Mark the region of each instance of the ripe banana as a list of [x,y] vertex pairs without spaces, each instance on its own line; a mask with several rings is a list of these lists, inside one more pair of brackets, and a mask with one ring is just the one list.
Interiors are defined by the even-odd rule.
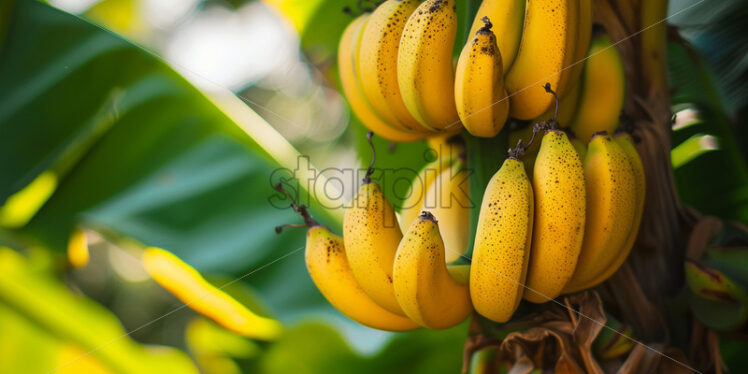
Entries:
[[[584,68],[585,62],[591,42],[592,31],[593,27],[593,17],[592,0],[579,0],[579,22],[577,36],[577,40],[574,47],[574,55],[568,67],[569,73],[561,77],[566,77],[569,81],[563,81],[559,83],[559,87],[569,87],[566,91],[560,98],[565,98],[574,86],[579,86],[580,77]],[[561,126],[568,126],[571,122],[566,122]]]
[[587,198],[586,213],[587,217],[582,248],[575,272],[565,290],[577,289],[603,272],[614,262],[627,240],[631,232],[636,210],[636,192],[634,171],[626,153],[607,133],[598,133],[592,136],[584,162],[584,170]]
[[481,207],[477,228],[470,271],[470,294],[476,311],[487,318],[497,322],[505,322],[510,319],[522,298],[529,260],[533,226],[534,203],[532,186],[521,161],[515,157],[509,156],[499,170],[491,179],[486,188]]
[[450,130],[458,126],[459,122],[454,100],[454,73],[452,61],[452,54],[457,28],[457,16],[455,8],[455,0],[427,0],[420,4],[408,20],[402,33],[397,60],[397,78],[402,98],[411,115],[425,127],[441,130]]
[[525,8],[526,0],[483,0],[473,21],[471,29],[468,35],[475,35],[484,25],[483,18],[488,17],[493,25],[493,33],[500,36],[497,41],[498,46],[502,60],[502,72],[508,72],[513,63],[518,51],[522,34],[523,25],[525,20]]
[[441,175],[444,170],[448,170],[454,162],[454,158],[449,155],[443,155],[425,166],[412,181],[406,198],[403,202],[399,216],[400,227],[402,232],[406,231],[424,209],[424,202],[427,194],[436,179]]
[[[665,21],[667,17],[668,0],[652,0],[646,1],[642,0],[639,5],[638,14],[640,18],[640,22],[639,26],[642,31],[640,36],[641,44],[641,50],[643,81],[649,85],[651,90],[668,90],[666,53],[667,51],[667,24]],[[662,94],[667,92],[659,92]]]
[[388,140],[398,142],[408,142],[422,139],[425,135],[421,133],[410,133],[387,124],[376,114],[363,94],[358,66],[362,32],[369,19],[369,15],[365,14],[358,17],[347,26],[341,38],[338,50],[338,68],[343,92],[354,114],[367,128],[376,134]]
[[406,23],[409,17],[418,6],[418,0],[386,0],[375,9],[364,29],[361,42],[359,72],[364,93],[375,111],[385,122],[401,126],[404,130],[419,131],[430,131],[431,129],[423,126],[410,114],[403,101],[398,84],[397,62],[401,36]]
[[[564,128],[570,125],[577,111],[582,84],[580,79],[585,63],[585,58],[590,47],[593,22],[592,0],[580,0],[579,4],[580,18],[578,35],[578,39],[574,48],[574,58],[570,65],[568,65],[569,74],[563,75],[563,77],[568,78],[568,83],[565,81],[559,82],[559,86],[569,85],[568,87],[560,98],[560,102],[558,116],[557,120],[560,127]],[[552,119],[555,111],[555,106],[552,106],[543,114],[531,122],[534,123],[545,121]]]
[[577,41],[580,16],[579,7],[579,0],[547,0],[543,1],[527,1],[524,29],[516,59],[505,77],[505,84],[510,96],[510,116],[520,119],[529,120],[538,117],[554,104],[553,97],[547,94],[543,87],[547,81],[560,97],[564,97],[568,84],[568,76],[572,69],[567,69],[573,62],[575,45]]
[[472,205],[469,196],[469,173],[464,163],[458,160],[450,167],[445,169],[434,181],[427,192],[423,202],[422,210],[429,210],[434,217],[441,223],[439,227],[447,252],[445,256],[447,263],[454,261],[466,252],[469,233],[469,218]]
[[484,18],[485,25],[473,34],[474,38],[467,42],[460,55],[457,65],[454,90],[457,112],[463,125],[472,135],[482,137],[493,137],[500,132],[506,121],[509,109],[509,101],[503,82],[502,58],[495,35],[491,30],[492,25],[488,18]]
[[635,209],[632,227],[627,236],[626,241],[622,248],[618,250],[614,261],[597,276],[586,282],[580,284],[575,287],[568,286],[566,292],[570,293],[595,286],[605,281],[616,272],[625,261],[629,254],[637,237],[641,221],[643,214],[646,190],[646,184],[644,171],[642,162],[632,142],[630,135],[623,132],[619,132],[614,136],[614,141],[622,148],[626,155],[634,176],[634,184],[636,193],[635,202]]
[[593,39],[589,52],[589,56],[583,73],[581,95],[577,113],[570,127],[578,137],[584,141],[589,141],[590,137],[597,132],[605,131],[612,134],[619,122],[619,117],[624,104],[625,92],[625,80],[623,64],[619,52],[607,36],[602,35]]
[[[579,5],[580,18],[578,34],[578,39],[574,48],[574,58],[569,68],[570,72],[568,75],[568,88],[560,99],[559,111],[557,120],[560,127],[564,128],[570,126],[578,107],[582,84],[580,78],[585,65],[585,58],[587,55],[591,41],[593,21],[592,0],[580,0]],[[554,117],[555,106],[552,106],[542,115],[531,122],[534,123],[546,121]],[[559,83],[561,86],[565,83]]]
[[466,319],[473,310],[466,278],[459,282],[452,277],[445,263],[445,244],[442,240],[436,219],[428,212],[424,211],[409,228],[398,247],[393,272],[395,295],[400,305],[407,316],[422,326],[434,329],[443,329],[453,327]]
[[363,290],[356,281],[347,260],[343,239],[329,231],[328,227],[320,226],[312,226],[307,233],[305,255],[307,268],[312,279],[317,287],[327,300],[344,315],[366,326],[382,330],[393,331],[403,331],[418,328],[417,324],[408,318],[394,314],[375,303]]
[[402,234],[392,207],[383,194],[380,186],[373,181],[362,185],[359,191],[345,211],[343,220],[344,240],[347,258],[355,278],[360,286],[373,300],[384,308],[396,314],[405,315],[395,297],[392,281],[392,272],[395,253],[402,238]]
[[534,227],[530,260],[527,278],[527,289],[524,295],[526,300],[536,303],[546,302],[558,296],[574,272],[584,236],[585,220],[586,214],[585,181],[582,163],[575,149],[563,131],[553,129],[546,132],[542,140],[533,171],[533,189],[535,201]]

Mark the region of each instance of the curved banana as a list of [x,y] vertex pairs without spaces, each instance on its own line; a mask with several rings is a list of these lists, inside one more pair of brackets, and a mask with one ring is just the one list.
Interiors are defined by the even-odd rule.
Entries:
[[484,25],[483,18],[488,17],[493,25],[493,34],[501,36],[497,40],[498,47],[502,58],[502,72],[508,72],[513,63],[517,54],[519,47],[524,25],[526,0],[483,0],[473,21],[471,29],[468,35],[475,35]]
[[510,319],[520,302],[523,294],[529,260],[533,227],[534,203],[532,186],[521,161],[515,157],[510,156],[488,183],[483,198],[477,227],[471,264],[470,281],[470,292],[474,307],[478,313],[496,322],[505,322]]
[[357,118],[370,130],[376,134],[388,140],[398,142],[409,142],[422,139],[425,135],[420,133],[409,133],[391,126],[380,119],[364,96],[359,78],[358,66],[362,32],[369,19],[369,15],[365,14],[358,17],[347,26],[340,40],[338,51],[338,67],[342,89],[346,99]]
[[436,219],[428,212],[424,211],[409,228],[398,247],[393,272],[395,295],[405,314],[411,319],[421,325],[433,329],[443,329],[452,327],[464,321],[473,310],[470,298],[470,294],[466,279],[461,282],[456,281],[448,270],[445,261],[445,244],[442,240]]
[[[573,119],[576,114],[581,93],[581,89],[582,83],[580,78],[585,65],[585,58],[590,47],[593,23],[592,0],[580,0],[579,5],[580,17],[578,35],[578,39],[574,47],[574,55],[573,60],[568,67],[570,73],[561,77],[568,78],[568,82],[565,81],[559,82],[559,86],[569,85],[562,97],[561,95],[557,121],[560,127],[565,128],[571,125]],[[535,123],[552,119],[555,111],[555,106],[552,106],[543,114],[531,122]]]
[[[560,98],[563,99],[572,91],[573,87],[580,85],[580,77],[585,66],[585,62],[591,42],[593,23],[593,17],[592,0],[579,0],[579,21],[577,33],[577,40],[574,46],[574,51],[573,58],[567,66],[569,73],[562,76],[562,80],[564,77],[568,80],[559,82],[559,87],[568,87]],[[559,125],[563,127],[568,126],[571,122],[566,122]],[[580,93],[577,90],[577,95]]]
[[472,135],[482,137],[493,137],[501,131],[507,119],[509,110],[509,101],[503,82],[502,58],[495,35],[491,30],[492,25],[488,18],[484,18],[485,23],[466,44],[461,53],[457,64],[454,89],[454,93],[458,115],[463,125]]
[[667,56],[667,23],[662,21],[667,19],[668,1],[664,0],[651,0],[649,1],[640,1],[637,14],[639,18],[639,27],[642,31],[639,36],[641,48],[641,61],[643,81],[652,86],[657,90],[668,89]]
[[441,224],[439,225],[441,236],[447,249],[445,256],[447,263],[454,261],[466,252],[469,233],[469,218],[472,205],[469,195],[469,174],[465,164],[457,159],[450,167],[445,169],[434,181],[427,192],[421,210],[428,210]]
[[384,196],[380,186],[373,181],[362,185],[358,193],[350,203],[349,207],[345,210],[343,222],[344,240],[347,258],[356,280],[363,290],[376,302],[384,308],[394,313],[404,315],[395,297],[392,281],[392,272],[395,253],[402,238],[402,234],[395,214],[390,204]]
[[526,300],[536,303],[543,303],[558,296],[574,272],[584,236],[586,199],[584,172],[581,161],[575,149],[564,132],[559,130],[548,130],[543,137],[533,171],[533,181],[535,204],[535,219],[531,253],[527,279],[528,288],[524,295]]
[[440,130],[451,130],[459,125],[454,96],[454,73],[452,59],[452,54],[457,28],[457,16],[455,8],[455,0],[425,0],[417,9],[408,20],[401,38],[397,61],[397,75],[400,92],[405,105],[409,111],[423,126]]
[[[445,133],[447,134],[440,134],[428,137],[427,140],[428,147],[434,152],[435,156],[434,158],[437,159],[445,156],[449,156],[453,159],[462,152],[464,152],[464,144],[459,139],[455,139],[455,134]],[[461,131],[461,127],[457,126],[458,131]]]
[[411,182],[407,196],[402,205],[399,216],[400,227],[402,232],[406,231],[424,209],[424,203],[427,194],[436,179],[441,175],[443,171],[449,169],[454,162],[454,158],[449,155],[444,155],[426,165]]
[[619,122],[619,117],[624,104],[625,92],[625,78],[623,65],[620,54],[607,36],[602,35],[593,39],[589,52],[589,57],[586,62],[582,80],[581,96],[576,115],[570,127],[578,137],[584,141],[588,141],[593,134],[603,131],[613,133]]
[[547,0],[543,1],[527,1],[524,28],[516,59],[505,77],[505,85],[510,95],[510,116],[520,119],[529,120],[538,117],[551,107],[554,102],[553,97],[547,94],[543,87],[548,82],[559,97],[563,97],[567,89],[568,76],[572,72],[569,68],[573,61],[575,47],[578,37],[579,17],[579,0]]
[[582,248],[575,272],[568,284],[566,290],[577,289],[603,272],[614,262],[626,242],[631,231],[636,209],[636,192],[634,171],[626,153],[607,133],[599,133],[592,136],[584,162],[584,169],[587,199],[586,213],[587,217]]
[[328,301],[344,315],[366,326],[382,330],[393,331],[400,331],[411,330],[419,327],[416,323],[409,319],[386,310],[373,301],[362,289],[356,281],[347,260],[343,239],[329,231],[328,227],[320,226],[312,226],[307,233],[305,256],[307,269],[316,286]]
[[369,18],[362,35],[360,54],[359,74],[365,96],[371,104],[374,110],[385,122],[401,126],[404,130],[417,131],[428,131],[433,130],[423,126],[410,114],[403,101],[398,84],[397,60],[402,32],[409,17],[418,6],[418,0],[386,0],[376,8]]
[[622,132],[618,132],[614,137],[614,141],[622,148],[626,155],[632,169],[634,177],[634,184],[636,193],[635,204],[635,209],[632,227],[627,236],[626,242],[620,250],[618,250],[614,261],[597,276],[588,281],[573,287],[569,286],[567,292],[571,293],[584,289],[590,288],[603,282],[615,273],[625,261],[631,250],[638,235],[641,221],[643,215],[646,190],[646,183],[643,165],[630,136],[626,133]]

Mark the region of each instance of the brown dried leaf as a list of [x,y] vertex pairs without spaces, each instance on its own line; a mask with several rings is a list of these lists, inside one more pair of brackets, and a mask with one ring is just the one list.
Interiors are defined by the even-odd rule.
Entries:
[[719,218],[711,216],[704,216],[693,226],[686,250],[686,258],[695,261],[700,260],[710,241],[723,227],[723,223]]

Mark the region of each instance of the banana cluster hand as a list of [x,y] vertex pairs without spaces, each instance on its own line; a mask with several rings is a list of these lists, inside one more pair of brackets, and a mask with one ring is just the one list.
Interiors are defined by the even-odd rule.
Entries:
[[[548,81],[562,100],[560,123],[570,124],[583,90],[580,79],[590,44],[593,23],[592,0],[484,0],[473,20],[468,39],[455,67],[452,58],[457,30],[456,0],[426,0],[419,4],[419,0],[385,0],[370,14],[363,14],[352,21],[341,38],[338,59],[342,89],[354,113],[368,129],[391,141],[406,142],[447,133],[456,133],[463,126],[476,137],[493,137],[500,131],[509,117],[521,120],[549,120],[553,115],[553,101],[543,90],[543,84]],[[579,122],[587,124],[586,118],[596,113],[580,114]],[[600,83],[585,79],[593,86],[602,86],[615,77]],[[587,68],[593,77],[600,69]],[[592,134],[579,134],[585,140]]]
[[[468,248],[470,215],[469,174],[463,145],[452,146],[417,174],[401,210],[397,213],[378,184],[370,179],[374,160],[359,191],[344,212],[342,238],[311,221],[303,208],[293,205],[310,227],[307,239],[307,266],[311,277],[324,296],[345,315],[367,326],[396,332],[421,327],[441,329],[458,325],[474,311],[495,322],[505,322],[512,318],[523,299],[531,303],[545,303],[565,293],[575,292],[601,284],[620,268],[634,245],[643,213],[646,187],[644,169],[629,133],[617,131],[625,94],[625,76],[620,54],[606,34],[593,30],[592,0],[484,0],[472,24],[470,35],[454,65],[452,57],[457,29],[455,0],[385,0],[370,14],[359,15],[346,29],[339,44],[338,61],[342,89],[355,115],[371,131],[391,141],[406,142],[429,138],[430,145],[445,141],[463,127],[475,137],[493,137],[504,133],[515,146],[484,189],[472,248]],[[522,127],[518,120],[529,120],[536,125]]]
[[[380,186],[369,178],[373,171],[373,161],[357,194],[345,212],[343,223],[344,237],[340,238],[312,220],[303,206],[292,205],[305,219],[305,224],[310,227],[307,237],[307,266],[312,279],[326,298],[345,315],[367,326],[390,331],[402,331],[420,326],[435,329],[449,328],[463,322],[473,310],[493,321],[506,322],[512,317],[523,298],[531,303],[545,303],[560,295],[592,287],[606,280],[621,266],[633,246],[642,216],[645,190],[644,170],[630,136],[622,131],[611,137],[605,132],[596,133],[588,144],[571,138],[552,120],[535,125],[529,142],[521,138],[486,187],[480,208],[473,249],[464,255],[468,236],[469,195],[454,202],[454,196],[465,195],[467,175],[462,158],[447,154],[432,162],[419,175],[399,219]],[[521,159],[536,141],[540,143],[530,174]],[[428,209],[431,199],[437,205]]]

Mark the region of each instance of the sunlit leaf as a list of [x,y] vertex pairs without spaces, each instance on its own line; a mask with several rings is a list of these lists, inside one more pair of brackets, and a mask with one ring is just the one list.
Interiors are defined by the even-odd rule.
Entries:
[[705,153],[719,149],[719,143],[717,139],[710,135],[695,135],[673,148],[671,152],[671,161],[674,169],[676,169]]
[[275,320],[258,315],[221,290],[208,282],[194,269],[169,252],[158,248],[147,248],[143,255],[143,265],[151,276],[163,287],[173,294],[188,306],[198,312],[212,319],[224,327],[232,331],[245,336],[257,339],[269,340],[275,338],[280,333],[282,326]]

